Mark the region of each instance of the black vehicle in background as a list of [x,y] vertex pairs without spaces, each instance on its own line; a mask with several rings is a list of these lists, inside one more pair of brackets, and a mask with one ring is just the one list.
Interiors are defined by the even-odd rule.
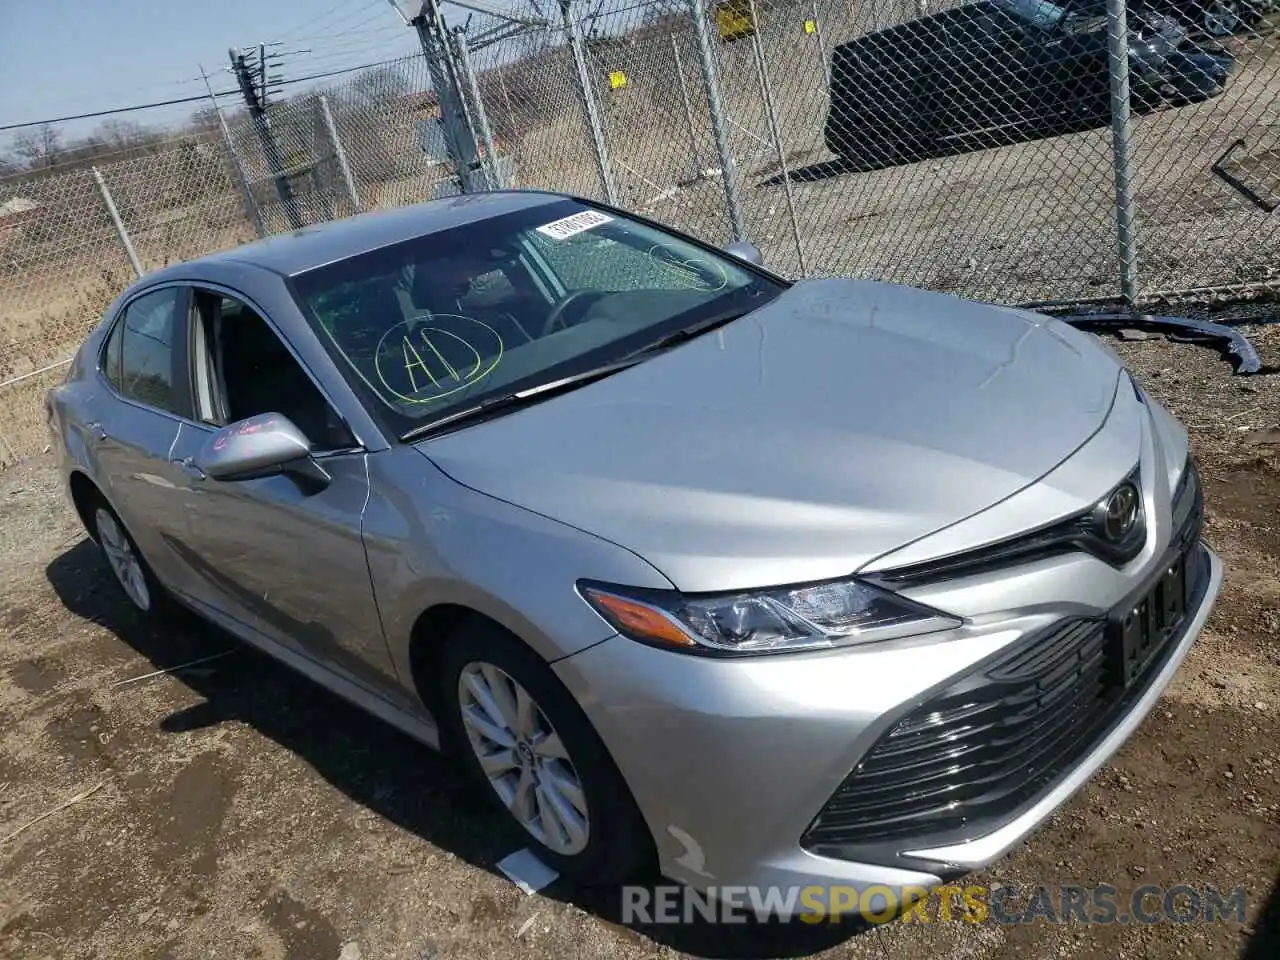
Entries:
[[[1256,27],[1271,5],[1271,0],[1144,0],[1139,4],[1131,4],[1132,8],[1144,7],[1148,10],[1169,15],[1189,27],[1192,31],[1216,38],[1223,38]],[[1092,13],[1105,14],[1107,0],[1085,0],[1077,6]]]
[[[1106,11],[1093,0],[1071,6],[1040,0],[981,0],[869,34],[834,47],[831,64],[831,93],[824,133],[830,151],[858,165],[884,166],[941,154],[1092,128],[1110,123],[1110,92]],[[1222,47],[1190,40],[1187,26],[1166,14],[1134,9],[1128,12],[1130,78],[1132,106],[1138,112],[1215,97],[1226,88],[1234,60]]]

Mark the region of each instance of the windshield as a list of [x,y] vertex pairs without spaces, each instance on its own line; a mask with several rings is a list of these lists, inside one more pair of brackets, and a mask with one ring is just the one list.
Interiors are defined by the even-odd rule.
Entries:
[[732,260],[660,229],[568,199],[433,233],[301,274],[291,281],[292,292],[344,374],[383,424],[397,435],[486,400],[565,378],[622,358],[674,332],[726,313],[753,311],[785,288]]
[[1044,0],[995,0],[997,6],[1022,20],[1042,29],[1051,29],[1058,26],[1063,20],[1067,13],[1063,7]]

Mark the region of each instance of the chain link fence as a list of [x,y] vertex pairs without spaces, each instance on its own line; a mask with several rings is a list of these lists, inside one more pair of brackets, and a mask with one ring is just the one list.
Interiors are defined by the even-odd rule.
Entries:
[[64,158],[0,178],[0,460],[9,462],[40,449],[46,440],[40,400],[105,306],[138,272],[300,226],[473,189],[430,77],[453,77],[461,123],[487,185],[564,191],[616,202],[721,245],[742,238],[760,246],[770,266],[788,276],[849,275],[913,284],[993,302],[1048,305],[1086,302],[1264,298],[1280,288],[1280,49],[1280,13],[1263,0],[924,0],[571,0],[516,0],[505,21],[489,18],[441,33],[433,55],[386,62],[272,105],[259,118],[228,104],[204,112],[188,131],[135,148]]

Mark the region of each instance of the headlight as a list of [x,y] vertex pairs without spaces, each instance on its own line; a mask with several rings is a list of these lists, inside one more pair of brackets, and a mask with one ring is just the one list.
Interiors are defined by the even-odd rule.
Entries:
[[815,584],[730,594],[700,595],[623,587],[585,581],[578,583],[580,594],[618,633],[640,642],[687,653],[731,656],[829,648],[867,643],[955,628],[962,620],[856,580],[841,580]]

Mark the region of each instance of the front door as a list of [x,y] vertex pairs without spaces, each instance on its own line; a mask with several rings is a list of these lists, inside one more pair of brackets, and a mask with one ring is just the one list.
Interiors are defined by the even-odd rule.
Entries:
[[172,450],[175,461],[193,459],[219,426],[265,412],[283,413],[310,437],[317,459],[333,479],[324,490],[305,489],[284,475],[237,481],[216,481],[191,470],[188,476],[186,559],[202,578],[195,598],[302,655],[328,665],[386,696],[400,690],[381,628],[360,530],[369,487],[364,451],[357,448],[343,422],[270,325],[242,299],[223,291],[197,290],[193,328],[193,367],[204,368],[195,377],[196,422],[184,423]]

